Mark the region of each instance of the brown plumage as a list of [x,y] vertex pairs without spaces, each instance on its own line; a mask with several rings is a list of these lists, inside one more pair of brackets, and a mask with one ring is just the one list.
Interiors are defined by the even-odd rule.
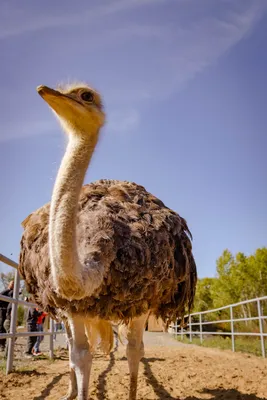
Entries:
[[165,321],[171,321],[182,315],[191,308],[196,284],[196,268],[191,249],[190,233],[185,220],[166,206],[157,198],[149,193],[141,186],[134,183],[111,180],[101,180],[84,186],[81,191],[78,209],[77,238],[78,253],[84,264],[89,254],[97,262],[103,262],[106,271],[103,283],[95,295],[79,300],[69,301],[61,297],[54,291],[51,277],[48,247],[48,226],[50,203],[44,206],[28,216],[23,222],[24,232],[22,237],[19,270],[26,282],[28,291],[32,293],[37,303],[52,315],[61,314],[62,310],[110,320],[127,320],[140,315],[150,310]]

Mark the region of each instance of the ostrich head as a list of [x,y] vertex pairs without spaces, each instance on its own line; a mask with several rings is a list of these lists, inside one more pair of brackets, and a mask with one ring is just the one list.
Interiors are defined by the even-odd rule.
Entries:
[[97,139],[98,133],[105,121],[105,116],[100,96],[96,91],[84,84],[74,84],[63,87],[60,87],[55,90],[43,85],[37,86],[37,91],[40,95],[48,104],[56,115],[63,127],[64,131],[70,134],[76,135],[84,139]]

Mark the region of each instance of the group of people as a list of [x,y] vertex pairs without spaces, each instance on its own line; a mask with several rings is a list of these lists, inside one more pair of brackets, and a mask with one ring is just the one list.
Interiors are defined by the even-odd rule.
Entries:
[[[43,332],[43,327],[47,313],[44,312],[35,308],[29,307],[27,311],[27,315],[26,319],[27,325],[27,330],[30,332]],[[10,331],[12,304],[13,303],[2,300],[0,300],[0,333],[9,333]],[[40,351],[40,344],[43,340],[45,336],[29,336],[28,338],[26,351],[25,352],[25,356],[28,357],[37,356],[42,354]],[[0,294],[9,297],[13,297],[14,281],[12,280],[9,284],[7,289],[3,290]],[[0,342],[0,351],[5,352],[5,357],[7,354],[6,339],[1,337]],[[30,298],[25,298],[26,301],[30,301]]]

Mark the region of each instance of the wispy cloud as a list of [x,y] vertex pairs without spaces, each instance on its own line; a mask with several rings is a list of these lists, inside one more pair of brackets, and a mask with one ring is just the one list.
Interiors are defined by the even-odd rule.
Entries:
[[[62,65],[66,65],[79,79],[82,71],[84,79],[88,73],[88,65],[103,84],[103,90],[107,104],[109,129],[119,132],[129,132],[138,127],[142,118],[143,109],[147,103],[151,104],[155,101],[163,101],[176,92],[187,82],[215,62],[249,34],[267,9],[267,1],[255,0],[217,1],[221,5],[220,12],[214,13],[214,0],[202,0],[201,13],[195,14],[195,7],[199,0],[170,0],[170,7],[175,7],[176,14],[172,17],[162,18],[159,10],[154,13],[147,12],[145,18],[142,11],[149,5],[149,10],[165,4],[163,0],[110,0],[93,7],[80,7],[76,13],[65,11],[60,7],[53,13],[37,12],[29,8],[11,9],[9,3],[1,3],[0,8],[0,38],[3,42],[13,36],[43,30],[41,59],[34,59],[34,68],[28,76],[27,85],[34,75],[47,76],[45,61],[51,57],[57,60],[53,66],[53,79],[62,78]],[[36,134],[36,132],[51,132],[54,126],[52,116],[45,115],[41,104],[36,105],[43,121],[48,117],[49,123],[32,121],[26,111],[25,123],[22,119],[19,124],[12,121],[3,121],[0,141]],[[15,93],[22,90],[17,84],[12,91],[7,87],[2,88],[2,96],[5,100],[4,105],[11,103]],[[48,28],[64,27],[68,38],[52,34]],[[139,14],[140,18],[133,19],[129,10]],[[20,105],[26,109],[30,104]],[[28,96],[29,101],[34,101],[33,97]],[[16,73],[20,73],[18,65]],[[82,69],[79,64],[85,64]]]
[[10,6],[7,4],[1,4],[0,9],[0,39],[4,39],[8,37],[55,27],[71,26],[85,24],[92,22],[97,24],[98,19],[125,11],[129,11],[135,8],[151,5],[157,5],[165,0],[119,0],[115,1],[109,1],[104,5],[96,7],[92,7],[92,3],[83,10],[77,13],[72,13],[64,14],[64,8],[60,7],[60,11],[57,15],[45,14],[45,6],[42,13],[36,14],[31,12],[31,10],[25,10],[25,4],[19,8],[17,8],[10,10]]
[[[155,99],[160,90],[161,101],[175,92],[189,80],[193,79],[196,75],[215,63],[242,40],[251,33],[254,27],[267,9],[267,3],[255,3],[251,2],[249,7],[240,8],[239,12],[230,9],[220,18],[208,15],[196,22],[191,23],[187,28],[173,28],[171,32],[164,32],[168,36],[169,40],[166,50],[162,49],[164,54],[161,53],[164,66],[158,65],[156,69],[157,74],[152,74],[151,79],[147,81],[147,85],[142,85],[143,89],[145,87],[151,98]],[[170,43],[173,47],[173,51],[170,50]]]

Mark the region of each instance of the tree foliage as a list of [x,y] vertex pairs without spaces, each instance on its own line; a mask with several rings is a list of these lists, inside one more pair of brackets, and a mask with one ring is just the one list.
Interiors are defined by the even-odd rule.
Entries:
[[10,281],[14,280],[14,276],[15,276],[14,272],[2,273],[4,272],[0,273],[0,284],[1,288],[0,289],[2,290],[7,288]]
[[[255,298],[267,295],[267,248],[263,247],[256,250],[254,254],[247,256],[240,252],[234,255],[228,250],[224,250],[221,256],[217,259],[216,266],[216,278],[203,278],[198,281],[195,300],[195,311],[203,311]],[[240,306],[236,313],[244,317],[249,317],[257,315],[257,305],[254,303]]]
[[[5,273],[0,273],[0,291],[1,291],[7,288],[10,281],[14,280],[15,278],[15,273],[12,271]],[[22,297],[24,297],[28,295],[28,293],[25,286],[25,282],[24,281],[20,281],[20,293]]]

